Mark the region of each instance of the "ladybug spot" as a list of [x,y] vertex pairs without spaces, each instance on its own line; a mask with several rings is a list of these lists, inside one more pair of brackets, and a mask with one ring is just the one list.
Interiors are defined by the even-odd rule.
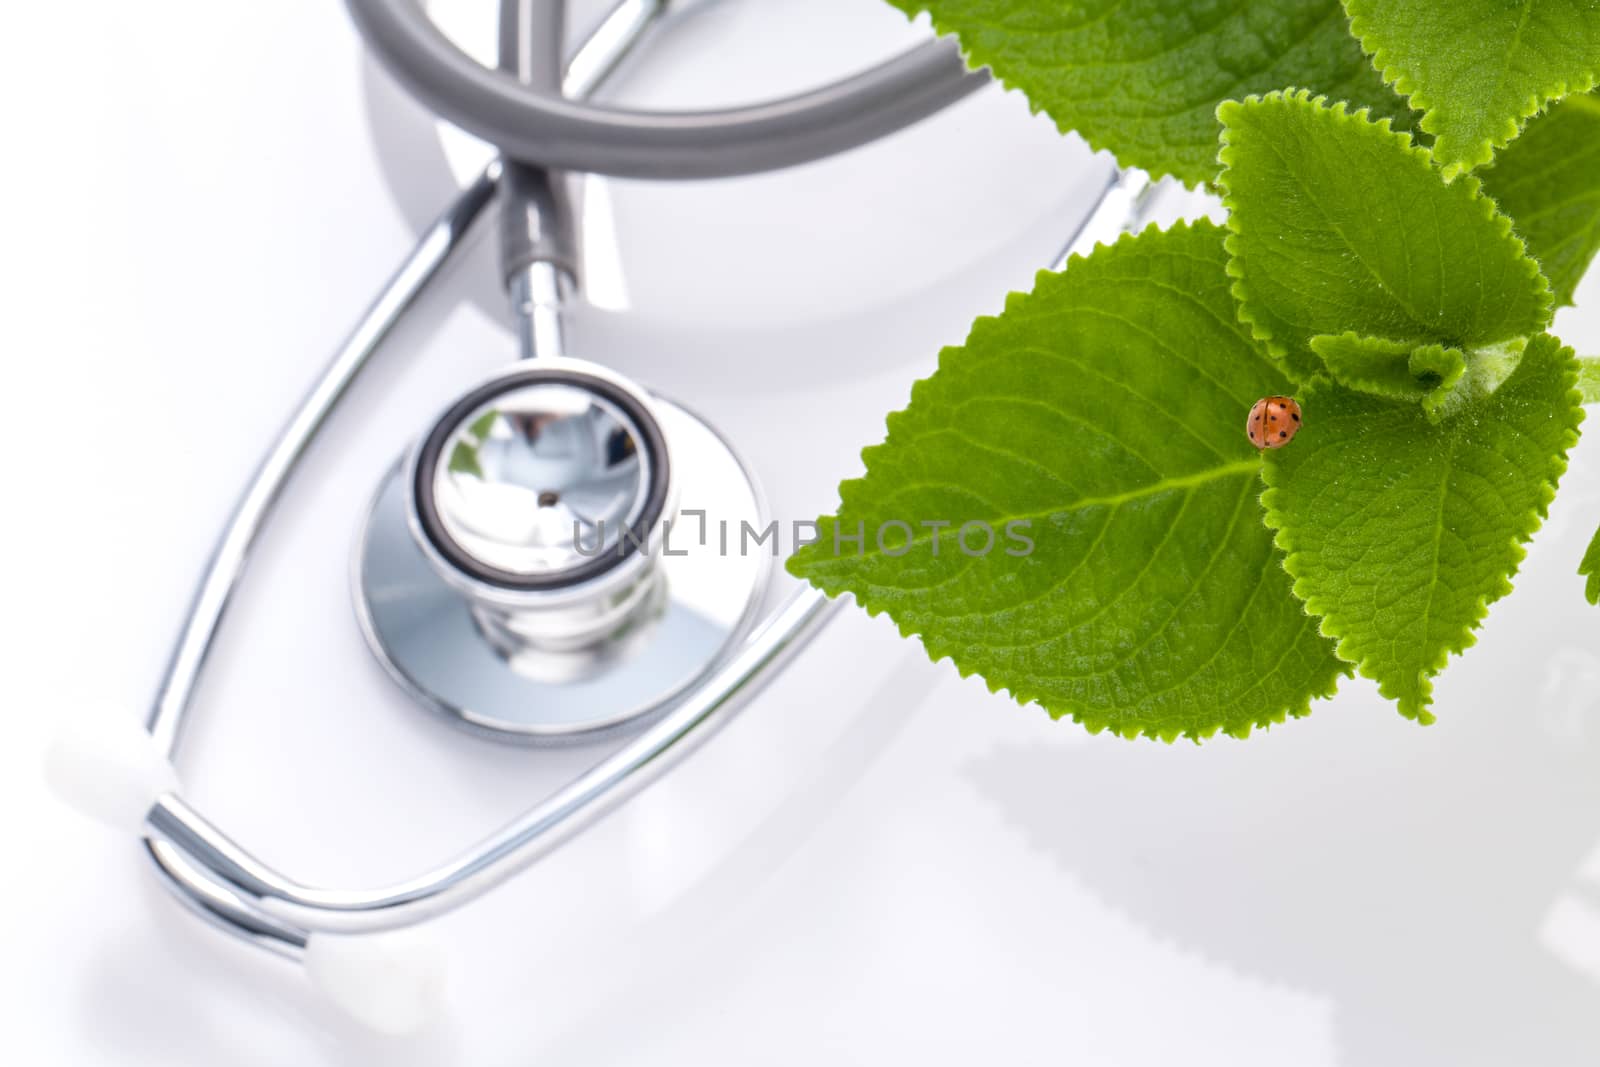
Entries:
[[1291,412],[1291,416],[1295,422],[1300,422],[1300,414]]
[[1281,438],[1287,438],[1287,431],[1280,431],[1278,435]]

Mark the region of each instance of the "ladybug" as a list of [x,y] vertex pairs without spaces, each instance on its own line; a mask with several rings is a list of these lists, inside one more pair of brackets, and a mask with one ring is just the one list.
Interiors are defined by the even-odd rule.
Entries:
[[1301,426],[1301,407],[1292,397],[1275,395],[1260,399],[1251,408],[1247,419],[1246,432],[1252,444],[1259,449],[1283,448],[1294,436]]

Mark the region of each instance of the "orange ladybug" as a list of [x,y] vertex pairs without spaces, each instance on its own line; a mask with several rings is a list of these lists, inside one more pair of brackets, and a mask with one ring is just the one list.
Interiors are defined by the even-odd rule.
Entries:
[[1260,450],[1284,447],[1294,436],[1301,426],[1301,406],[1291,397],[1274,395],[1260,399],[1252,407],[1248,416],[1246,430],[1251,443]]

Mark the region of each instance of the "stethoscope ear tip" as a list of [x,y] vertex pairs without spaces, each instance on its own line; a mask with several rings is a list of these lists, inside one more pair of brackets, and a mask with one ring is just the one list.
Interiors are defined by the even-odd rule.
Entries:
[[316,933],[307,941],[303,961],[312,983],[332,1003],[357,1022],[378,1033],[393,1036],[413,1035],[444,1015],[450,967],[449,954],[444,944],[419,927],[356,935]]
[[51,788],[63,802],[91,819],[133,835],[142,832],[147,814],[162,796],[179,790],[178,775],[167,754],[144,726],[124,709],[112,706],[91,708],[87,713],[75,712],[62,724],[45,754],[45,776]]

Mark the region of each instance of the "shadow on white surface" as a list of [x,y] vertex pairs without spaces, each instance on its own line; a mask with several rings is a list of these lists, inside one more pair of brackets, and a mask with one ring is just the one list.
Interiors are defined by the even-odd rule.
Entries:
[[965,772],[975,789],[1053,863],[1129,919],[1226,967],[1332,1000],[1339,1064],[1593,1064],[1600,1045],[1600,884],[1586,859],[1600,837],[1600,691],[1595,637],[1600,625],[1574,571],[1594,521],[1600,450],[1579,448],[1551,523],[1536,540],[1513,595],[1493,607],[1477,646],[1451,662],[1438,687],[1438,724],[1424,729],[1402,720],[1365,680],[1346,681],[1338,698],[1248,741],[1164,746],[1102,738],[1068,749],[1007,745],[971,761]]
[[261,1064],[340,1062],[393,1064],[397,1067],[454,1062],[461,1037],[450,1017],[405,1038],[384,1037],[351,1020],[319,996],[298,967],[196,927],[195,919],[173,907],[170,898],[149,878],[130,879],[130,888],[137,887],[145,922],[123,924],[107,932],[85,964],[83,980],[77,987],[79,1026],[75,1029],[103,1054],[103,1062]]

